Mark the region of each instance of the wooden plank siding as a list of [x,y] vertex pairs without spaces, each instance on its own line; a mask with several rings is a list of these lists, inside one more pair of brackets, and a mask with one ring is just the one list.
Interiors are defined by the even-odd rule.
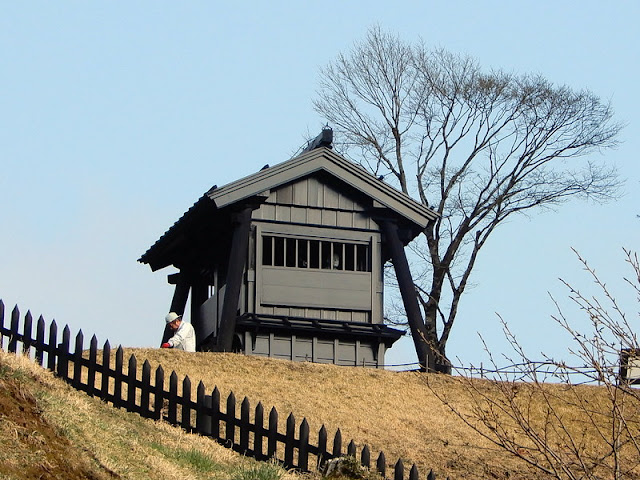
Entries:
[[[270,191],[267,200],[253,212],[252,220],[256,227],[253,232],[250,254],[253,266],[247,273],[247,277],[256,281],[249,283],[244,303],[246,310],[262,314],[290,316],[359,322],[382,323],[382,275],[377,266],[381,262],[379,226],[366,212],[366,206],[357,199],[357,195],[343,185],[335,185],[312,175],[281,186]],[[261,266],[262,250],[261,237],[265,233],[323,240],[361,243],[369,245],[371,260],[373,267],[370,272],[359,272],[289,269],[285,267],[265,267]]]

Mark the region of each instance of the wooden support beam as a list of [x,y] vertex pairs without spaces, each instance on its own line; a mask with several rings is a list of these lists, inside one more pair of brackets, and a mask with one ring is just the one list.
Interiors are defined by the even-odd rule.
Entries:
[[168,280],[170,284],[174,283],[176,285],[169,311],[182,315],[185,310],[190,288],[190,277],[184,273],[186,272],[180,272],[182,273],[169,275]]
[[216,348],[217,351],[231,351],[232,347],[236,324],[237,313],[242,282],[242,278],[246,262],[250,232],[251,218],[253,207],[249,206],[236,215],[234,221],[234,230],[227,274],[227,281]]
[[435,371],[435,357],[430,346],[427,344],[427,331],[420,310],[417,295],[402,242],[399,237],[397,225],[392,221],[384,219],[381,224],[391,255],[396,275],[412,336],[421,367],[429,371]]
[[[189,276],[182,272],[174,274],[168,275],[168,280],[169,284],[174,284],[176,285],[169,311],[182,315],[185,310],[190,288],[190,281]],[[173,336],[174,332],[165,324],[161,344],[164,343]]]

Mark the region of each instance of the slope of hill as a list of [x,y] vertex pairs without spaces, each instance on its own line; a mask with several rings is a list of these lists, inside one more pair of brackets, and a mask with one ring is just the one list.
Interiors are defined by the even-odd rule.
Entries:
[[[432,468],[439,478],[536,480],[549,478],[525,463],[510,456],[480,435],[447,408],[438,397],[445,397],[464,417],[476,408],[464,383],[454,377],[293,362],[232,354],[196,353],[155,349],[125,349],[125,358],[134,353],[140,369],[145,358],[153,368],[161,364],[168,375],[174,369],[180,378],[188,374],[194,385],[201,380],[210,392],[217,385],[224,399],[232,390],[240,402],[245,395],[254,407],[260,400],[266,409],[276,406],[282,420],[292,411],[299,423],[304,416],[310,425],[312,443],[316,441],[318,431],[324,423],[331,437],[339,427],[345,440],[354,439],[358,445],[369,444],[375,456],[383,450],[390,465],[401,457],[407,466],[416,462],[423,476]],[[251,462],[205,438],[186,434],[179,429],[118,410],[73,389],[27,360],[0,352],[0,479],[55,478],[126,479],[153,478],[263,480],[299,477],[268,464]],[[605,389],[592,386],[582,386],[569,389],[561,385],[545,385],[545,391],[558,402],[556,412],[569,419],[568,427],[583,448],[607,457],[602,441],[593,430],[594,421],[607,425]],[[547,421],[545,406],[526,384],[514,384],[518,400],[524,402],[534,421]],[[473,380],[474,389],[483,395],[493,395],[497,386],[489,381]],[[577,396],[588,403],[589,413],[572,407]],[[636,465],[627,479],[640,479],[640,466]],[[640,431],[635,413],[633,428]],[[547,441],[558,441],[550,431]],[[634,412],[640,412],[640,405],[632,404]]]
[[[246,396],[254,407],[260,400],[266,409],[275,406],[283,419],[292,411],[299,423],[304,416],[310,424],[311,440],[316,441],[318,431],[324,423],[331,437],[338,427],[344,440],[354,439],[358,445],[369,444],[375,456],[383,450],[390,465],[401,457],[406,465],[417,464],[423,475],[432,468],[439,478],[464,479],[549,479],[522,460],[514,458],[476,432],[444,405],[441,398],[445,398],[460,414],[473,421],[479,405],[472,400],[471,394],[492,396],[499,395],[500,385],[484,380],[472,380],[472,389],[459,378],[442,375],[411,372],[398,372],[287,361],[231,354],[211,353],[188,353],[163,349],[125,349],[125,358],[134,353],[138,359],[147,359],[153,367],[161,364],[167,373],[174,369],[180,378],[187,374],[194,385],[201,380],[209,391],[217,385],[223,400],[232,390],[239,402]],[[586,385],[568,388],[559,384],[547,384],[540,391],[523,384],[504,384],[515,393],[515,399],[544,433],[547,441],[561,449],[581,448],[595,461],[614,462],[606,444],[608,432],[611,428],[611,413],[606,388]],[[554,426],[546,403],[550,398],[555,412],[566,421],[564,427],[577,445],[565,445],[566,437],[560,429],[553,431]],[[522,440],[521,446],[531,445],[531,441],[524,438],[520,427],[507,426],[510,421],[503,416],[496,428],[506,428]],[[640,479],[640,464],[627,455],[614,461],[624,460],[630,471],[626,478]],[[640,406],[635,400],[629,405],[628,418],[639,433]],[[635,457],[636,449],[630,448],[631,456]]]
[[431,389],[437,389],[460,401],[459,405],[468,411],[465,392],[460,383],[450,377],[409,372],[402,373],[379,370],[294,362],[232,354],[212,353],[188,353],[162,349],[124,349],[125,359],[132,353],[139,359],[147,359],[153,368],[161,364],[166,373],[175,370],[179,378],[188,375],[194,386],[201,379],[209,391],[217,385],[223,401],[232,390],[239,402],[246,396],[254,407],[260,400],[267,410],[274,405],[283,420],[292,411],[299,423],[304,416],[309,421],[312,440],[317,439],[317,431],[324,423],[331,437],[339,427],[344,440],[354,439],[358,445],[368,444],[374,452],[384,451],[388,462],[393,465],[401,457],[407,466],[415,462],[425,475],[432,468],[439,478],[532,478],[539,473],[507,456],[468,427],[438,400]]
[[115,409],[96,399],[75,390],[23,357],[16,357],[0,351],[0,480],[53,479],[69,480],[146,479],[151,478],[176,479],[293,480],[295,476],[272,464],[255,462],[240,456],[208,439],[189,434],[163,423],[143,419],[137,415]]

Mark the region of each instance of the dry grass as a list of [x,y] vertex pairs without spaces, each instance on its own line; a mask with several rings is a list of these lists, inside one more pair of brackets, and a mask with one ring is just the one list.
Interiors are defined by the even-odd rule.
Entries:
[[230,391],[234,392],[239,403],[246,395],[254,406],[260,400],[267,409],[274,405],[279,412],[282,426],[289,412],[293,412],[299,424],[304,416],[310,424],[313,442],[321,425],[325,424],[331,437],[339,427],[344,440],[354,439],[359,445],[369,444],[374,452],[384,451],[388,462],[393,463],[400,457],[406,464],[417,463],[422,473],[433,469],[439,477],[464,478],[535,478],[531,468],[505,454],[462,422],[434,394],[432,389],[444,394],[464,412],[471,408],[467,390],[459,379],[438,375],[428,375],[409,372],[401,373],[377,370],[293,362],[230,354],[210,353],[187,354],[177,351],[150,349],[125,349],[125,361],[132,352],[139,360],[147,359],[154,368],[162,364],[167,379],[173,369],[180,379],[188,374],[194,387],[201,379],[209,391],[216,385],[221,392],[223,403]]
[[[168,479],[220,479],[261,478],[244,474],[254,469],[262,469],[256,462],[242,457],[208,439],[189,434],[163,423],[143,419],[137,415],[118,410],[73,389],[23,357],[16,357],[0,351],[0,467],[0,479],[59,478],[69,480],[86,478],[100,480],[114,478],[137,479],[159,478]],[[281,478],[291,480],[298,477],[280,470]]]
[[[239,404],[246,395],[254,407],[260,400],[266,409],[275,406],[280,414],[281,432],[287,415],[293,411],[298,423],[305,417],[311,425],[311,442],[317,441],[317,433],[323,423],[332,437],[337,428],[341,429],[344,440],[354,439],[359,445],[369,444],[375,455],[383,449],[390,464],[401,458],[406,464],[417,463],[423,474],[433,469],[439,478],[464,479],[544,479],[540,472],[507,454],[469,427],[442,402],[443,398],[465,416],[474,410],[473,391],[495,396],[503,385],[474,379],[472,390],[461,378],[415,373],[404,373],[277,360],[231,354],[205,353],[191,354],[179,351],[154,349],[124,349],[125,371],[129,355],[135,354],[140,371],[145,358],[154,368],[163,365],[167,389],[170,372],[175,370],[180,380],[187,374],[192,381],[192,397],[201,379],[209,392],[217,385],[221,393],[223,405],[230,391],[234,392]],[[240,460],[231,452],[207,440],[183,433],[177,429],[113,409],[103,411],[105,405],[59,384],[51,375],[45,375],[46,382],[53,382],[62,393],[47,401],[46,415],[70,438],[82,445],[100,445],[90,450],[97,463],[125,478],[204,478],[203,474],[180,460],[178,453],[194,450],[215,461],[237,465]],[[589,404],[591,416],[597,418],[606,410],[605,392],[602,388],[585,386],[569,390],[560,385],[547,385],[546,391],[576,437],[581,439],[586,448],[596,452],[601,444],[582,410],[572,407],[578,397]],[[515,399],[525,405],[534,422],[543,422],[545,417],[544,401],[526,385],[520,383]],[[207,478],[230,478],[228,467],[222,467],[221,473],[212,472]],[[126,457],[132,461],[123,465],[121,459]],[[153,432],[146,430],[148,425],[153,425]]]

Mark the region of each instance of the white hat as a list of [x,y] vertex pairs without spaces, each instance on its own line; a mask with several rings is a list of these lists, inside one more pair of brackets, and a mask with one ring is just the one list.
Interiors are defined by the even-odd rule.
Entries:
[[165,318],[165,320],[167,324],[172,322],[176,320],[176,319],[180,319],[182,316],[174,312],[170,312]]

